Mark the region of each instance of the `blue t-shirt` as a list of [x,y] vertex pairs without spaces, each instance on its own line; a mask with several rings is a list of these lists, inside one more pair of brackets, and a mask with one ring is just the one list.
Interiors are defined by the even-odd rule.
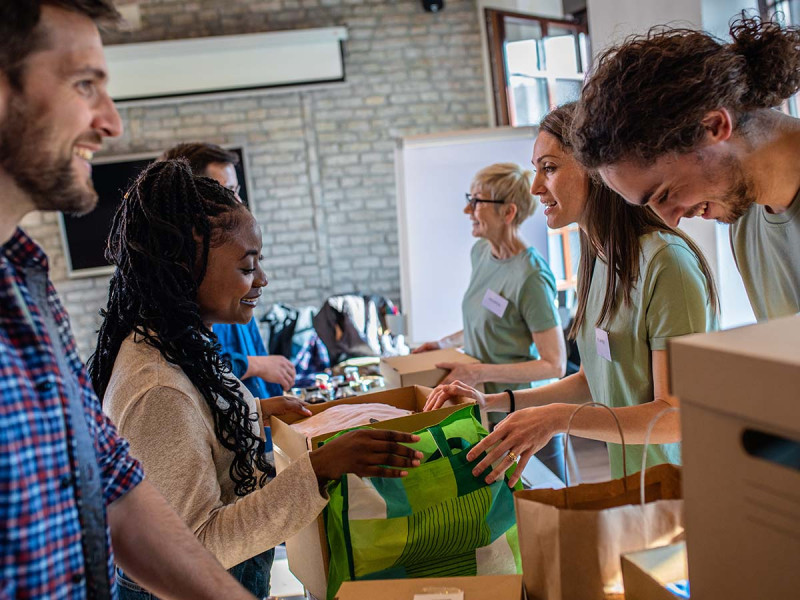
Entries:
[[218,339],[223,351],[223,357],[231,361],[233,374],[242,381],[255,398],[264,398],[283,395],[283,390],[279,384],[268,382],[259,377],[242,378],[248,367],[248,356],[268,356],[268,352],[264,344],[254,316],[247,325],[233,324],[213,324],[213,331]]

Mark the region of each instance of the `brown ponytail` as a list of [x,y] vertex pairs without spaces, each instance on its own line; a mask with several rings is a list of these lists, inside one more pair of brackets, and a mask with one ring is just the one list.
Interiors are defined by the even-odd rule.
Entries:
[[577,159],[590,169],[629,159],[645,166],[666,153],[691,151],[706,133],[701,121],[708,111],[725,108],[732,112],[737,127],[746,121],[751,111],[773,107],[800,89],[800,29],[745,16],[744,12],[730,26],[731,43],[725,44],[704,31],[656,27],[643,36],[632,36],[622,44],[603,53],[585,85],[576,111],[572,141]]

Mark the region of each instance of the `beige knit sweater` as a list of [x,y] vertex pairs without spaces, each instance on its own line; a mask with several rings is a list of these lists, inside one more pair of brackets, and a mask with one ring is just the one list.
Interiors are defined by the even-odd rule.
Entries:
[[[308,454],[296,461],[265,486],[244,497],[237,497],[228,471],[234,455],[216,440],[211,412],[201,395],[180,368],[167,362],[156,349],[141,341],[135,341],[132,333],[121,345],[104,399],[104,408],[123,436],[130,441],[132,454],[142,462],[146,475],[203,543],[225,567],[229,568],[286,540],[315,519],[327,503],[327,499],[321,496]],[[258,403],[241,383],[240,388],[252,411],[259,411],[259,419],[253,430],[262,436],[261,419]]]

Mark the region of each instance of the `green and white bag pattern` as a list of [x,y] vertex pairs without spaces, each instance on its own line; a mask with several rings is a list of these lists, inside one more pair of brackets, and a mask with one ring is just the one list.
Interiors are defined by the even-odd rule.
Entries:
[[506,482],[516,465],[507,470],[505,478],[489,485],[484,482],[489,469],[477,478],[471,474],[474,464],[465,460],[468,450],[488,434],[479,421],[478,406],[471,405],[452,413],[437,425],[415,432],[422,440],[410,446],[424,453],[421,466],[410,470],[406,478],[360,478],[350,474],[329,485],[330,502],[324,512],[330,553],[328,600],[332,600],[342,582],[348,580],[459,576],[522,573],[512,491]]

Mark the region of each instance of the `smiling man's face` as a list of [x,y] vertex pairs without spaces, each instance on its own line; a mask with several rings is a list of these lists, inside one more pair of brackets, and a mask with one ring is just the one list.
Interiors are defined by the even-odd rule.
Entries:
[[98,29],[90,18],[45,4],[37,30],[43,41],[25,60],[19,90],[5,80],[0,88],[4,109],[0,115],[0,167],[29,198],[32,208],[82,214],[93,209],[98,199],[91,180],[91,158],[100,149],[104,138],[119,136],[122,132],[121,120],[106,90],[107,70]]
[[636,205],[649,205],[670,226],[677,226],[681,218],[701,217],[725,223],[733,223],[746,213],[755,200],[752,184],[746,176],[738,160],[733,155],[720,155],[707,150],[661,156],[652,165],[643,166],[632,161],[624,161],[599,168],[598,172],[607,185],[622,196],[628,203]]

